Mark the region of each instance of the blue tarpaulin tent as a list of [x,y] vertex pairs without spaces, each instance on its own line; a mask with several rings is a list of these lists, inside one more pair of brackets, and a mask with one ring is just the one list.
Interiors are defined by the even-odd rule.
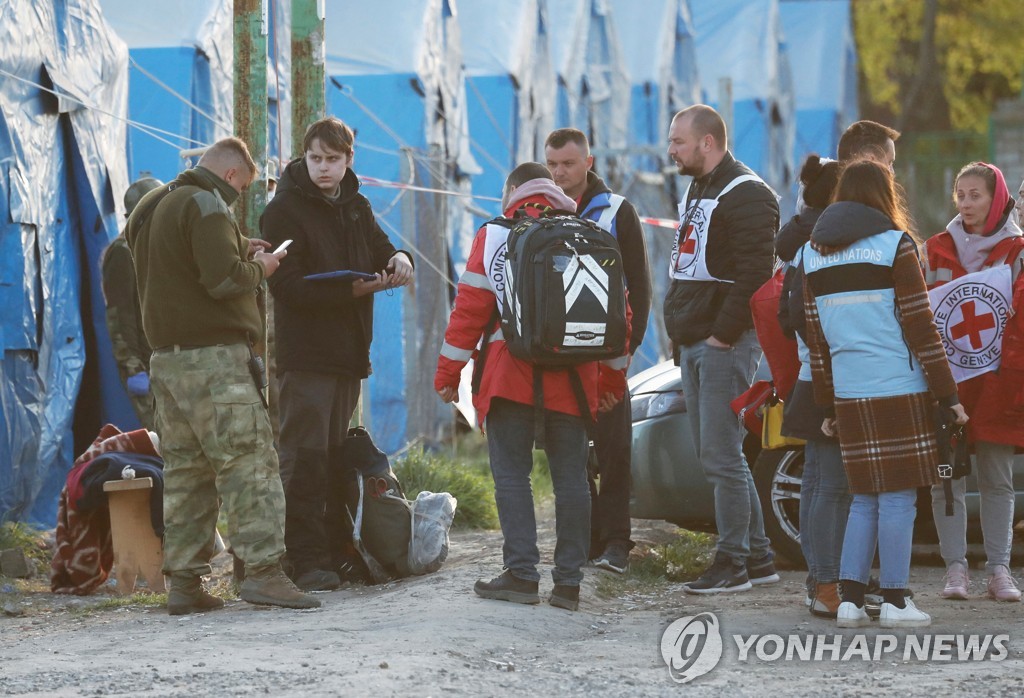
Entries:
[[652,146],[659,157],[641,158],[637,164],[649,171],[658,171],[663,163],[669,122],[676,111],[701,101],[693,22],[687,0],[648,0],[641,4],[629,0],[612,0],[613,15],[624,57],[631,87],[631,105],[628,141],[631,146]]
[[[608,0],[553,0],[548,6],[552,57],[559,83],[555,125],[576,127],[586,133],[593,148],[600,150],[619,149],[626,147],[630,108],[629,98],[630,86]],[[610,176],[615,157],[598,154],[595,167],[602,176]]]
[[58,496],[75,453],[91,441],[105,421],[116,421],[117,410],[130,408],[121,390],[106,331],[98,265],[102,250],[117,233],[124,213],[120,197],[128,183],[124,154],[128,50],[105,23],[95,0],[14,0],[0,4],[0,352],[0,518],[53,526]]
[[[463,43],[466,69],[468,119],[473,153],[482,170],[473,180],[473,191],[481,195],[499,198],[505,177],[515,165],[529,161],[543,161],[543,141],[554,125],[556,79],[550,57],[545,0],[525,0],[519,3],[464,2],[458,7],[461,32],[468,39]],[[477,206],[491,217],[500,213],[498,203],[478,201]],[[464,240],[455,251],[457,268],[468,255],[468,241]],[[487,36],[502,37],[500,41],[484,40]],[[485,219],[479,216],[476,224],[482,224]]]
[[[612,10],[631,86],[631,108],[628,138],[630,157],[622,165],[623,172],[620,192],[630,200],[643,216],[675,219],[677,194],[671,185],[676,180],[673,174],[667,181],[663,170],[672,166],[666,155],[666,139],[671,118],[678,110],[701,101],[693,25],[687,0],[651,0],[638,4],[631,0],[612,0]],[[670,255],[674,231],[662,227],[644,225],[654,289],[648,333],[633,359],[630,370],[633,374],[665,359],[668,344],[662,317],[662,302],[667,291],[666,261]]]
[[232,5],[230,0],[185,0],[173,3],[158,3],[135,0],[99,0],[107,21],[129,47],[129,117],[146,128],[132,128],[128,135],[129,174],[134,179],[146,173],[165,181],[172,179],[188,165],[180,151],[204,146],[233,133],[232,116]]
[[719,86],[722,78],[730,78],[732,97],[732,120],[729,144],[734,155],[750,167],[781,195],[786,195],[795,177],[792,158],[795,124],[790,66],[780,21],[778,0],[717,0],[713,2],[695,2],[692,6],[697,42],[698,68],[707,103],[726,112],[725,105],[720,104]]
[[858,119],[857,84],[857,56],[852,30],[849,0],[783,0],[780,7],[782,22],[791,58],[796,106],[795,164],[798,169],[808,153],[813,153],[835,158],[839,139],[845,127]]
[[355,171],[360,175],[414,186],[465,193],[461,196],[364,185],[362,190],[372,202],[378,221],[397,247],[413,251],[417,267],[416,287],[404,289],[391,296],[378,294],[375,304],[375,323],[371,359],[375,374],[370,379],[364,417],[382,450],[393,453],[415,437],[436,438],[442,425],[451,422],[449,408],[443,407],[433,390],[433,373],[449,309],[452,285],[448,247],[473,227],[465,205],[470,192],[470,175],[480,172],[469,150],[465,89],[458,21],[451,0],[380,0],[374,3],[355,3],[346,8],[344,23],[334,24],[328,15],[326,32],[327,110],[350,124],[356,131]]
[[[133,180],[147,173],[167,182],[196,160],[181,157],[181,151],[201,148],[233,133],[233,6],[231,0],[183,0],[172,4],[150,0],[100,0],[107,21],[129,47],[129,117],[139,125],[129,131],[128,149],[129,171]],[[271,4],[276,11],[268,17],[268,104],[269,118],[268,151],[271,161],[290,151],[290,50],[288,4],[279,2]]]

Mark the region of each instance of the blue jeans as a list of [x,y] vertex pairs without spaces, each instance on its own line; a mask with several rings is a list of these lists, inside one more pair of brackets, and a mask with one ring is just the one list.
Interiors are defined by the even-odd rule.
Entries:
[[[870,570],[877,545],[880,562],[880,586],[884,589],[904,589],[908,587],[914,521],[916,516],[916,489],[870,494],[854,494],[851,506],[843,546],[840,577],[865,584],[869,581]],[[879,531],[885,532],[880,538]]]
[[[503,548],[504,566],[517,578],[529,581],[539,581],[536,521],[530,476],[533,467],[534,423],[534,407],[498,398],[492,401],[486,420],[490,465],[495,485],[495,499],[504,539]],[[578,587],[583,578],[582,567],[586,562],[589,545],[591,500],[587,478],[588,440],[583,420],[577,416],[544,410],[545,446],[555,497],[556,519],[556,542],[552,575],[554,584]]]
[[801,547],[811,575],[817,583],[833,583],[839,580],[840,559],[851,501],[839,443],[832,441],[811,441],[805,445],[799,517]]
[[762,354],[754,333],[752,330],[743,333],[730,349],[711,348],[704,341],[680,348],[682,385],[695,446],[705,475],[713,486],[719,552],[738,562],[745,563],[748,557],[758,561],[771,553],[770,543],[765,534],[761,507],[751,473],[742,450],[742,445],[745,431],[730,406],[731,401],[749,388]]

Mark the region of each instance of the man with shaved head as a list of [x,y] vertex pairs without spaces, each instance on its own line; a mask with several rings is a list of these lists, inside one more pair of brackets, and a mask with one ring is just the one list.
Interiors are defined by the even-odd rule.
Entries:
[[239,595],[251,603],[299,608],[319,607],[319,601],[298,591],[279,566],[284,552],[284,498],[268,414],[261,394],[263,371],[255,366],[253,347],[264,343],[263,281],[275,272],[284,253],[268,253],[266,242],[244,238],[229,208],[256,176],[256,167],[243,141],[228,137],[209,147],[196,166],[145,195],[131,214],[125,234],[135,261],[145,334],[153,351],[150,363],[150,386],[156,402],[155,424],[164,461],[164,573],[170,577],[168,612],[175,616],[223,607],[223,601],[202,589],[201,575],[209,574],[221,501],[227,516],[227,534],[235,553],[246,563],[246,576]]
[[700,578],[685,585],[687,593],[703,594],[747,590],[754,584],[778,582],[755,485],[742,450],[743,430],[729,406],[731,401],[749,388],[761,356],[749,306],[751,295],[772,276],[773,242],[779,226],[779,209],[775,192],[728,151],[726,125],[714,108],[697,104],[676,114],[670,126],[668,156],[677,164],[679,173],[694,178],[679,208],[681,218],[670,263],[671,284],[664,305],[665,326],[679,357],[684,397],[696,447],[705,475],[714,487],[716,521],[719,537],[715,560]]

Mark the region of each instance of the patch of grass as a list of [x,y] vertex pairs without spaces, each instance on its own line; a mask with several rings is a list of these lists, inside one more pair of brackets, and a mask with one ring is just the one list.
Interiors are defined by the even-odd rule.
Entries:
[[167,593],[155,593],[137,592],[127,596],[111,597],[98,602],[88,608],[92,610],[114,610],[122,608],[137,607],[165,607],[167,603]]
[[624,575],[602,575],[597,585],[597,592],[605,597],[618,596],[626,592],[650,590],[671,582],[682,582],[696,578],[710,563],[714,553],[715,537],[710,534],[679,529],[672,540],[664,544],[639,547],[632,551],[629,571]]
[[393,468],[408,498],[413,500],[420,491],[450,492],[458,501],[453,527],[494,529],[498,526],[498,521],[491,479],[484,460],[483,469],[478,461],[458,462],[443,454],[426,452],[421,448],[415,448],[393,462]]
[[0,525],[0,550],[15,549],[21,550],[28,560],[34,574],[39,574],[47,569],[50,561],[50,554],[46,547],[43,534],[36,529],[26,524],[17,522],[7,522]]

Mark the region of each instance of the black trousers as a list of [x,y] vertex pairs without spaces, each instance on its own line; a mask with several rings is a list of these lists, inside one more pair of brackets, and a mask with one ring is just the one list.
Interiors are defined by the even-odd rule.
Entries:
[[279,376],[280,398],[280,468],[286,499],[285,544],[289,560],[296,575],[314,569],[327,569],[331,566],[325,517],[328,487],[327,472],[329,455],[335,454],[346,437],[351,418],[359,398],[361,380],[341,375],[289,370]]
[[612,542],[622,542],[632,549],[630,513],[629,509],[631,485],[631,446],[632,434],[630,397],[627,391],[624,399],[607,412],[598,414],[594,438],[599,484],[591,472],[589,479],[592,498],[590,560],[602,554],[606,546]]

